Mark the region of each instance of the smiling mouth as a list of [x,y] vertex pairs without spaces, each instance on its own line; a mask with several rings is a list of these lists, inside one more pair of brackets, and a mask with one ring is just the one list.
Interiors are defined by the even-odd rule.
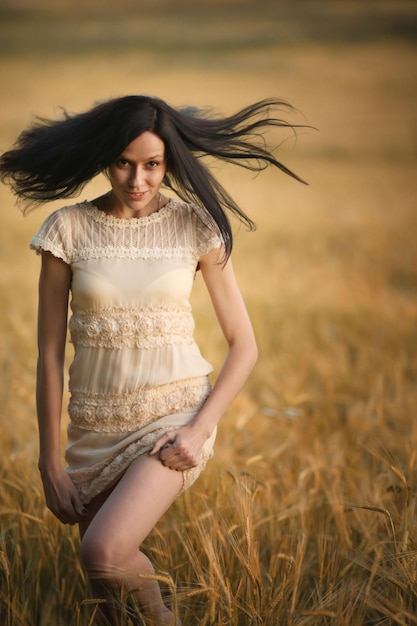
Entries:
[[133,199],[137,199],[137,200],[141,199],[146,195],[147,191],[141,192],[129,192],[128,190],[127,194]]

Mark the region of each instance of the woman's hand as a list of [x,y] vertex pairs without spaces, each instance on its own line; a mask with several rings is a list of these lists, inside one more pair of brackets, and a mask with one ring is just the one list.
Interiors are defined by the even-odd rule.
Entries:
[[163,465],[173,470],[182,471],[189,470],[199,465],[202,448],[207,438],[203,434],[200,430],[191,424],[166,433],[156,441],[153,448],[149,453],[150,456],[155,456],[159,454],[159,459]]
[[87,514],[87,510],[81,501],[77,490],[72,480],[62,467],[52,476],[43,472],[41,474],[45,496],[47,506],[56,517],[63,523],[72,525],[77,523]]

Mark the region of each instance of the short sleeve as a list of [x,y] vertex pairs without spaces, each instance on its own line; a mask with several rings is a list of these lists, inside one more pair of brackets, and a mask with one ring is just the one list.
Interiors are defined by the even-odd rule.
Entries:
[[71,263],[71,249],[69,231],[69,226],[65,217],[65,209],[60,209],[51,214],[43,223],[38,231],[34,236],[30,242],[29,247],[38,254],[44,251],[49,251],[55,256],[61,259],[67,263]]
[[210,214],[205,210],[197,206],[193,206],[194,212],[197,217],[195,225],[196,245],[196,250],[199,257],[204,255],[215,249],[220,249],[224,244],[224,240],[216,223]]

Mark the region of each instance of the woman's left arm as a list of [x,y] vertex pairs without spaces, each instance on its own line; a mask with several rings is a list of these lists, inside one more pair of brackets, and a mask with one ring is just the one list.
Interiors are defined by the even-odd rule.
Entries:
[[194,420],[193,424],[201,430],[208,439],[218,422],[230,405],[246,381],[255,364],[258,355],[255,337],[246,307],[235,277],[231,259],[228,260],[225,266],[219,263],[218,251],[213,251],[200,259],[200,266],[204,280],[211,298],[218,321],[228,345],[228,351],[224,362],[212,391],[203,407]]
[[235,277],[231,259],[223,266],[219,261],[219,250],[214,250],[199,259],[200,268],[214,307],[217,318],[228,345],[228,352],[211,393],[200,411],[188,425],[172,433],[168,433],[157,442],[151,454],[159,453],[163,463],[172,469],[188,469],[198,463],[201,447],[211,435],[218,422],[230,405],[244,384],[257,359],[257,347],[250,319]]

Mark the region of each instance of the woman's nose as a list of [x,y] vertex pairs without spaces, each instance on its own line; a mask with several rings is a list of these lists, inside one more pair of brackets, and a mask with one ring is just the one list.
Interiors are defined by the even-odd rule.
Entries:
[[140,167],[135,167],[137,168],[132,168],[130,179],[131,184],[133,184],[137,186],[139,186],[143,183],[144,179],[144,172],[142,168]]

